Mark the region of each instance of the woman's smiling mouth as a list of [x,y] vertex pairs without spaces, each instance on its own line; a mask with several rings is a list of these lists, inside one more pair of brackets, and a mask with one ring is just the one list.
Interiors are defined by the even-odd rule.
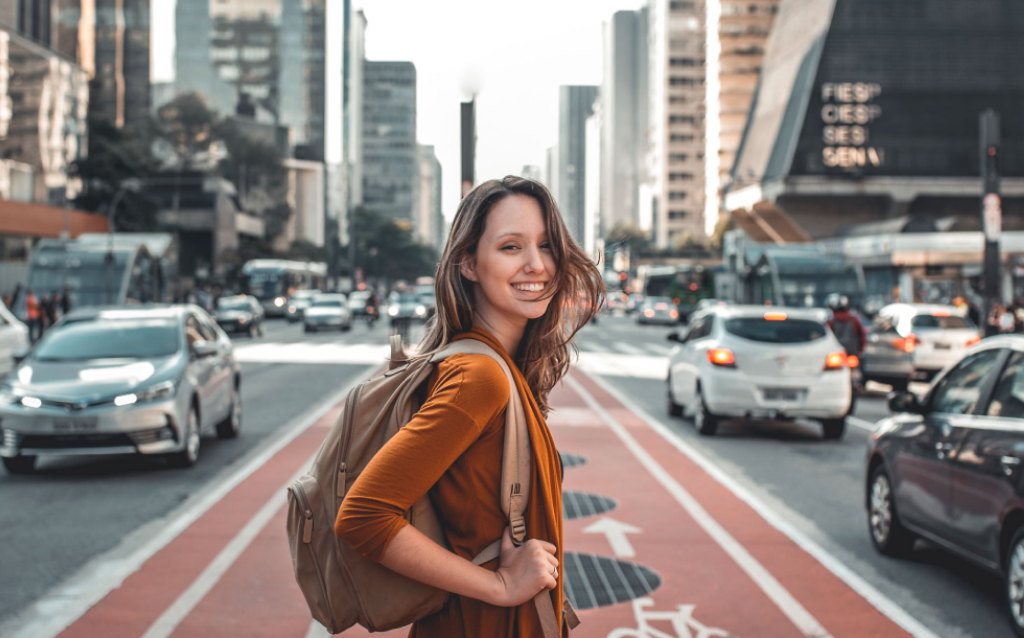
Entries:
[[544,290],[546,283],[544,282],[538,282],[532,283],[511,284],[514,288],[520,291],[525,292],[539,292]]

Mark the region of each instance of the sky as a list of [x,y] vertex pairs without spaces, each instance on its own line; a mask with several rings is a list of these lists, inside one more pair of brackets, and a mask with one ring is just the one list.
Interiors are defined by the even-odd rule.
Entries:
[[[434,146],[442,166],[444,213],[451,219],[460,198],[459,103],[477,92],[477,182],[510,174],[519,174],[526,163],[543,167],[546,149],[558,142],[558,86],[572,84],[600,84],[602,75],[602,24],[617,10],[639,8],[643,0],[519,0],[513,3],[488,0],[354,0],[354,5],[362,8],[367,18],[366,59],[384,61],[412,61],[417,69],[417,136],[420,143]],[[153,80],[162,82],[173,78],[174,0],[153,0]]]

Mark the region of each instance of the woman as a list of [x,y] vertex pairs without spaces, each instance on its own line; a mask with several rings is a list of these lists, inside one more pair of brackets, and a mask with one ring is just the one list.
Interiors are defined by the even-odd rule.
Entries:
[[[571,339],[599,307],[604,288],[599,271],[569,235],[549,192],[539,183],[516,177],[482,183],[461,202],[436,277],[437,312],[421,345],[425,357],[454,340],[473,337],[493,347],[509,364],[525,409],[531,441],[531,484],[524,545],[513,547],[499,497],[504,436],[504,413],[511,389],[499,365],[487,356],[455,355],[440,363],[428,382],[425,402],[415,416],[373,459],[346,495],[335,526],[336,534],[362,554],[392,570],[453,594],[443,610],[414,624],[409,635],[416,638],[473,636],[539,638],[542,633],[532,598],[545,588],[551,591],[553,608],[562,609],[562,541],[561,468],[558,454],[544,418],[549,410],[548,393],[568,370]],[[452,552],[440,547],[407,523],[404,513],[428,491],[438,511]],[[502,539],[501,557],[478,568],[470,560],[498,537]],[[563,621],[562,635],[569,633]]]

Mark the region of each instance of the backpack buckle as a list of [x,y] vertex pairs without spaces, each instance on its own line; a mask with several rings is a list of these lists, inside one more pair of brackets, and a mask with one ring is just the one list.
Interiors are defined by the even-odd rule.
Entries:
[[510,520],[510,535],[515,545],[518,546],[524,542],[526,533],[525,519],[522,517],[517,517]]

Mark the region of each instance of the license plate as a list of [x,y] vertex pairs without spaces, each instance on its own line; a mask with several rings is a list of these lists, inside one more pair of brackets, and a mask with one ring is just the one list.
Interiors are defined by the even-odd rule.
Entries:
[[937,350],[950,350],[952,346],[950,345],[952,344],[944,343],[935,343],[933,347]]
[[797,401],[801,398],[803,391],[798,389],[782,388],[767,388],[762,390],[763,395],[765,400],[793,401]]
[[98,419],[94,417],[92,418],[64,419],[54,419],[53,426],[54,431],[63,433],[72,432],[93,431],[97,429],[98,425]]

